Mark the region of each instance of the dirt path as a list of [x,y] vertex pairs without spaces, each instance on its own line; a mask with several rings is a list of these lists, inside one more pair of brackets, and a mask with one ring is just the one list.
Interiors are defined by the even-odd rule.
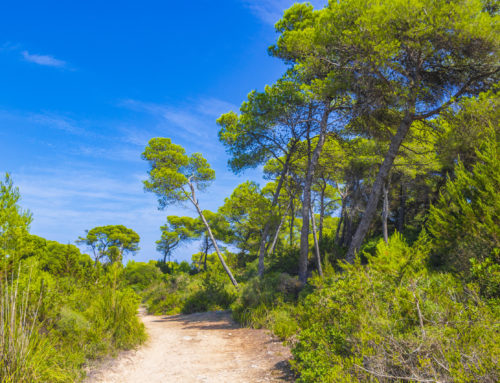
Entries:
[[263,330],[240,328],[233,322],[228,312],[214,312],[162,317],[146,315],[140,312],[149,334],[149,341],[138,350],[125,352],[117,358],[104,363],[96,370],[90,373],[85,383],[192,383],[222,383],[293,382],[288,367],[289,351],[276,339]]

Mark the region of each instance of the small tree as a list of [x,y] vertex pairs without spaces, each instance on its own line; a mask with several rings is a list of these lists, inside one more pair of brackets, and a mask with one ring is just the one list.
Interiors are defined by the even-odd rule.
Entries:
[[149,179],[144,182],[145,190],[153,192],[157,195],[160,209],[164,209],[168,205],[190,201],[196,209],[206,229],[223,267],[234,286],[238,286],[218,247],[209,224],[200,207],[196,195],[196,190],[204,190],[216,176],[214,171],[200,153],[195,153],[188,157],[183,147],[173,144],[169,138],[152,138],[141,157],[150,163]]
[[160,227],[162,232],[160,240],[156,241],[157,251],[161,253],[163,257],[161,261],[166,268],[167,274],[169,271],[167,260],[169,262],[173,251],[185,242],[199,238],[202,234],[203,230],[203,223],[198,219],[190,217],[168,216],[166,224]]
[[471,172],[466,170],[463,163],[459,161],[455,168],[455,179],[448,179],[437,203],[431,207],[429,214],[428,229],[433,237],[434,252],[437,257],[436,261],[458,272],[468,274],[471,265],[469,260],[474,259],[482,263],[490,257],[497,266],[500,261],[500,255],[498,251],[500,247],[500,195],[498,191],[500,187],[500,160],[498,142],[493,133],[493,137],[486,141],[482,150],[476,152],[478,159]]
[[22,246],[23,240],[28,237],[29,226],[32,220],[31,213],[22,209],[18,204],[20,197],[19,189],[14,186],[12,179],[8,173],[5,173],[4,180],[0,180],[0,271],[6,271],[13,267],[15,263],[19,258],[19,250]]
[[122,262],[124,252],[134,253],[139,250],[138,246],[140,239],[139,235],[133,230],[121,225],[109,225],[105,226],[100,226],[86,231],[87,235],[84,237],[79,237],[76,243],[88,246],[93,252],[95,264],[103,259],[107,258],[109,263]]

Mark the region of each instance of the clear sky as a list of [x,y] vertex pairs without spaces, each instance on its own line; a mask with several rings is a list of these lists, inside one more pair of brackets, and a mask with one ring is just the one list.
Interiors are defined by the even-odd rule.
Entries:
[[[71,243],[86,230],[99,225],[122,224],[137,231],[141,237],[141,249],[135,259],[142,261],[159,258],[154,243],[160,236],[159,228],[167,215],[196,215],[191,207],[173,207],[158,212],[155,196],[143,191],[142,182],[147,176],[147,164],[139,157],[151,137],[169,137],[176,143],[184,146],[188,153],[201,152],[216,170],[216,181],[199,199],[203,208],[215,210],[238,184],[249,178],[259,179],[258,169],[236,176],[227,169],[227,155],[217,139],[216,118],[222,113],[232,110],[236,111],[248,92],[274,82],[283,72],[284,67],[278,60],[268,56],[267,49],[277,39],[273,26],[293,0],[95,1],[3,1],[0,16],[0,173],[10,172],[22,195],[21,205],[34,213],[31,233],[64,243]],[[178,249],[174,259],[189,260],[197,245]],[[316,6],[325,4],[320,0],[311,2]]]

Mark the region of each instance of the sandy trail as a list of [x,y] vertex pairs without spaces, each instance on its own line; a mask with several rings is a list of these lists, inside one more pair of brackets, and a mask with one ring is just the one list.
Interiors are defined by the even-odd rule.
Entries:
[[125,352],[115,359],[102,363],[96,370],[89,373],[86,383],[171,383],[192,383],[215,383],[292,382],[293,379],[288,368],[289,351],[276,339],[264,330],[241,328],[234,323],[227,312],[214,312],[162,317],[147,315],[142,311],[140,315],[146,326],[149,336],[148,342],[138,350]]

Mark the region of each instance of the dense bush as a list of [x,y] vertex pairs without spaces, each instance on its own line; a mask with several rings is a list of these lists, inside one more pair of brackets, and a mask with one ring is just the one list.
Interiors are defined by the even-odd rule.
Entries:
[[316,290],[305,298],[298,309],[300,330],[298,341],[293,350],[294,358],[294,368],[300,373],[302,382],[341,382],[390,381],[497,382],[500,377],[498,362],[500,356],[498,322],[499,307],[487,305],[479,299],[477,285],[464,285],[451,274],[434,272],[427,270],[428,246],[423,237],[411,247],[407,246],[399,235],[394,235],[388,245],[379,242],[375,256],[368,256],[368,265],[344,265],[344,272],[330,276],[324,280],[314,279]]
[[264,327],[270,329],[278,336],[283,339],[290,337],[295,333],[298,327],[295,318],[295,306],[301,286],[296,277],[292,277],[286,273],[273,273],[268,275],[261,279],[257,277],[253,278],[246,283],[242,285],[236,301],[231,306],[233,317],[236,321],[244,325],[260,328]]
[[157,265],[157,261],[151,261],[147,263],[131,261],[128,262],[126,267],[124,271],[124,276],[127,283],[132,288],[136,291],[142,291],[155,282],[161,280],[162,274],[160,269]]
[[166,314],[170,315],[182,313],[186,314],[214,310],[227,310],[236,297],[236,289],[228,282],[227,277],[221,267],[219,267],[213,255],[209,258],[207,271],[191,276],[183,271],[187,268],[174,268],[172,274],[165,274],[163,279],[152,284],[142,292],[143,299],[146,304],[149,313],[158,314]]
[[92,261],[88,255],[83,254],[73,245],[65,245],[28,234],[30,215],[18,206],[19,194],[8,176],[5,181],[0,184],[0,382],[74,382],[83,379],[85,365],[88,361],[122,349],[134,347],[145,339],[144,326],[136,316],[140,297],[130,288],[125,286],[123,267],[119,264],[103,265]]
[[[474,259],[478,263],[484,262],[498,265],[500,261],[500,209],[500,159],[498,142],[492,137],[483,144],[483,150],[476,152],[477,160],[471,171],[466,170],[462,162],[459,162],[455,168],[455,178],[448,180],[438,201],[430,210],[429,215],[428,229],[433,237],[433,262],[455,272],[468,276],[471,265],[470,260]],[[498,281],[498,268],[495,273]]]

